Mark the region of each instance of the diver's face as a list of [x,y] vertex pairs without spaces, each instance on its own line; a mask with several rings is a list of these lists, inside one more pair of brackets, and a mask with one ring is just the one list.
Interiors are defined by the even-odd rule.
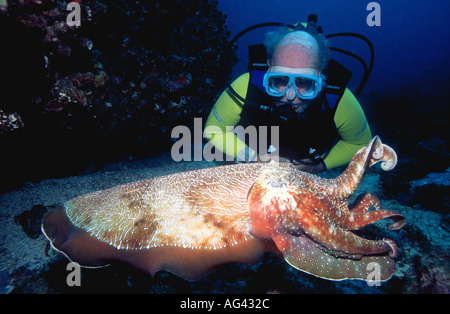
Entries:
[[[269,71],[276,72],[274,71],[290,73],[320,76],[320,72],[315,65],[318,57],[312,52],[308,50],[304,46],[294,43],[292,43],[276,49],[273,57],[269,64]],[[289,105],[294,109],[296,113],[302,113],[315,99],[310,99],[306,100],[299,98],[295,91],[293,86],[290,86],[287,92],[281,97],[274,97],[276,106]]]

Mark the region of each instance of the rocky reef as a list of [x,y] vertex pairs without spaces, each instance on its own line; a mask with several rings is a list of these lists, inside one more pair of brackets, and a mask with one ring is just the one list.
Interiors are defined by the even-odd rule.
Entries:
[[[88,164],[116,160],[129,156],[149,156],[167,148],[170,143],[170,130],[177,125],[191,125],[194,117],[203,117],[207,115],[218,93],[223,90],[236,58],[229,44],[229,33],[225,25],[226,17],[217,9],[217,0],[122,1],[81,0],[80,26],[69,26],[67,5],[69,1],[49,0],[10,0],[0,2],[0,25],[6,32],[0,57],[6,66],[1,73],[3,85],[0,101],[0,145],[8,148],[7,161],[23,168],[23,172],[32,175],[25,179],[33,179],[32,172],[54,171],[55,176],[65,169],[80,170]],[[29,156],[27,165],[16,163]]]

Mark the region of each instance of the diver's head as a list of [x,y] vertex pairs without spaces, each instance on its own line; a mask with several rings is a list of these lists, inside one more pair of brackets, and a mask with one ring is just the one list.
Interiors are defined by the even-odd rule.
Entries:
[[319,46],[315,38],[305,31],[296,31],[287,34],[277,43],[269,61],[269,65],[296,68],[310,68],[320,72],[319,53]]
[[275,33],[272,33],[272,43],[268,39],[269,33],[266,37],[265,43],[269,53],[269,58],[268,62],[269,68],[265,78],[265,87],[268,94],[274,97],[276,105],[290,104],[297,113],[301,113],[314,101],[321,89],[322,83],[321,72],[325,66],[327,59],[323,58],[322,48],[317,39],[312,35],[305,31],[294,31],[292,32],[284,33],[282,37]]

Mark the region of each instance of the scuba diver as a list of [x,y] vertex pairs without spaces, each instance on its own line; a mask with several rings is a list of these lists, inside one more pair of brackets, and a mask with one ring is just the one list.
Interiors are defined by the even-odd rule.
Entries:
[[[213,107],[205,124],[204,135],[216,149],[240,161],[248,162],[267,161],[267,156],[274,155],[281,162],[291,162],[298,170],[315,173],[347,164],[358,150],[368,144],[372,137],[364,112],[355,96],[347,87],[352,73],[343,66],[329,57],[330,48],[320,26],[317,26],[317,16],[310,15],[306,26],[300,23],[295,26],[286,27],[266,33],[264,45],[249,46],[249,72],[238,77],[220,96]],[[263,147],[269,147],[269,151],[259,151],[257,147],[250,147],[243,136],[238,136],[227,127],[239,125],[244,126],[278,126],[278,140]],[[273,139],[269,131],[267,140]]]

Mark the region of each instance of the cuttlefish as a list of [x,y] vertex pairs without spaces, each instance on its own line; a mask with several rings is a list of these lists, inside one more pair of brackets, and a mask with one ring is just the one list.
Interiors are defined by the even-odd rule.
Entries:
[[43,217],[42,230],[54,249],[62,253],[69,259],[87,267],[98,267],[117,260],[126,262],[153,275],[160,270],[168,270],[185,279],[196,280],[207,274],[216,266],[229,262],[258,263],[266,252],[275,253],[296,269],[328,280],[359,279],[366,280],[375,262],[380,271],[379,280],[388,280],[393,274],[395,267],[394,257],[399,253],[396,244],[388,238],[368,239],[352,232],[382,219],[392,219],[389,229],[400,229],[405,223],[405,217],[395,211],[383,210],[377,197],[370,193],[362,194],[349,205],[349,199],[354,193],[367,169],[380,161],[382,170],[390,170],[395,166],[397,159],[394,150],[375,137],[368,145],[357,152],[344,172],[334,179],[327,179],[297,170],[292,164],[275,162],[265,163],[236,164],[174,174],[126,184],[77,197],[50,211]]

